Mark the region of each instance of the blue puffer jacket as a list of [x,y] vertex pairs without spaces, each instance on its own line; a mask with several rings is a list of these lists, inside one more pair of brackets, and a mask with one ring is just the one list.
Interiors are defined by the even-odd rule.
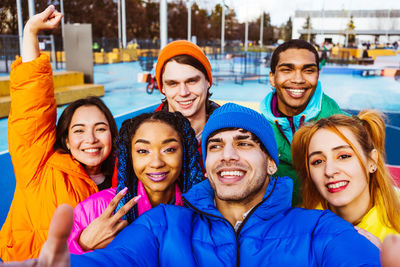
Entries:
[[291,178],[272,178],[268,187],[263,201],[253,208],[236,233],[234,229],[214,206],[214,193],[208,181],[204,181],[193,187],[184,197],[189,208],[166,205],[161,205],[143,214],[133,223],[122,231],[106,248],[82,255],[71,255],[72,266],[197,266],[353,266],[379,266],[379,251],[374,245],[356,232],[350,224],[329,211],[307,210],[299,208],[291,208],[292,183]]

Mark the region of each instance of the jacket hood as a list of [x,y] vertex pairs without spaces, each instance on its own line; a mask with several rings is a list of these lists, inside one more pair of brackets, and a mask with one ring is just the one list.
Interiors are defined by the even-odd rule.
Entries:
[[[293,182],[289,177],[271,177],[262,202],[259,208],[255,212],[258,216],[266,219],[277,214],[279,212],[291,207],[292,200]],[[183,194],[183,198],[193,207],[203,212],[216,216],[223,217],[221,213],[217,209],[214,202],[214,191],[211,186],[208,179],[192,187],[187,193]]]
[[[305,121],[309,121],[317,117],[321,110],[321,108],[323,93],[320,81],[318,81],[317,87],[309,102],[304,110],[299,114],[293,117],[293,121],[295,125],[296,131],[300,125],[300,120],[303,115],[305,117]],[[271,92],[264,98],[260,104],[260,110],[263,115],[274,125],[276,120],[285,134],[289,141],[292,141],[293,135],[289,122],[286,117],[275,117],[271,111],[272,110],[271,106],[272,98],[276,91],[276,88],[273,87]]]

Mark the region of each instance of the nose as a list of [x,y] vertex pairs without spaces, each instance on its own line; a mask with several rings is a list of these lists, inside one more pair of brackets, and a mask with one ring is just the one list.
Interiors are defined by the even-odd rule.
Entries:
[[92,144],[97,142],[98,140],[98,139],[96,135],[95,131],[87,131],[86,134],[85,138],[87,142]]
[[334,176],[338,171],[338,170],[335,163],[332,161],[327,159],[325,165],[325,175],[329,178],[333,178]]
[[190,91],[189,91],[187,86],[183,81],[180,85],[180,87],[179,92],[180,96],[186,96],[190,95]]
[[161,154],[160,156],[160,152],[153,152],[151,156],[151,160],[149,166],[153,168],[159,168],[164,166],[165,164],[165,162],[163,160]]
[[229,162],[230,161],[235,161],[239,160],[239,156],[236,149],[235,148],[232,144],[227,144],[224,146],[223,153],[223,158],[224,160]]
[[302,72],[302,70],[295,70],[292,78],[292,82],[300,84],[305,82]]

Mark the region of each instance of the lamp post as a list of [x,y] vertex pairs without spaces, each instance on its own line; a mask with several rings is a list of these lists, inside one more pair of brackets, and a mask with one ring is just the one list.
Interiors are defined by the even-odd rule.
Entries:
[[161,49],[166,46],[167,42],[168,35],[167,28],[167,0],[160,0],[160,47],[161,45],[160,49]]
[[221,54],[224,54],[225,40],[225,1],[223,0],[222,7],[222,12],[221,17],[222,15],[221,22]]
[[260,42],[259,40],[260,45],[260,49],[262,49],[263,45],[263,39],[264,23],[264,12],[263,10],[261,14],[260,25]]
[[187,3],[188,20],[187,33],[187,37],[188,41],[191,41],[191,9],[193,2],[190,0]]

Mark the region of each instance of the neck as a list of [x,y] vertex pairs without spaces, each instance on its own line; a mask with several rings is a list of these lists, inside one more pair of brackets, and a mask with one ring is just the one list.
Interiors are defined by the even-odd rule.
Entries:
[[363,217],[369,210],[371,208],[370,205],[371,201],[369,193],[364,196],[360,196],[357,200],[353,201],[347,205],[339,207],[330,206],[330,210],[347,221],[353,224],[353,225],[357,225]]
[[202,131],[206,123],[206,113],[204,109],[204,112],[200,112],[196,115],[193,116],[189,118],[187,118],[189,121],[191,125],[191,126],[194,130],[196,135]]
[[263,200],[266,190],[268,186],[268,178],[266,182],[263,186],[255,195],[251,196],[247,196],[243,199],[238,201],[230,201],[222,200],[215,196],[215,202],[217,208],[226,220],[228,220],[233,227],[235,226],[236,222],[244,220],[243,215]]
[[94,166],[96,167],[88,166],[84,166],[84,168],[89,176],[97,175],[101,173],[101,166]]
[[297,108],[289,107],[280,101],[278,97],[277,107],[278,111],[288,117],[292,117],[297,115],[304,111],[304,110],[308,103],[303,106]]
[[175,191],[175,185],[174,183],[171,187],[164,191],[148,191],[145,187],[146,192],[152,207],[155,207],[159,205],[160,204],[167,204],[171,202],[174,197]]

